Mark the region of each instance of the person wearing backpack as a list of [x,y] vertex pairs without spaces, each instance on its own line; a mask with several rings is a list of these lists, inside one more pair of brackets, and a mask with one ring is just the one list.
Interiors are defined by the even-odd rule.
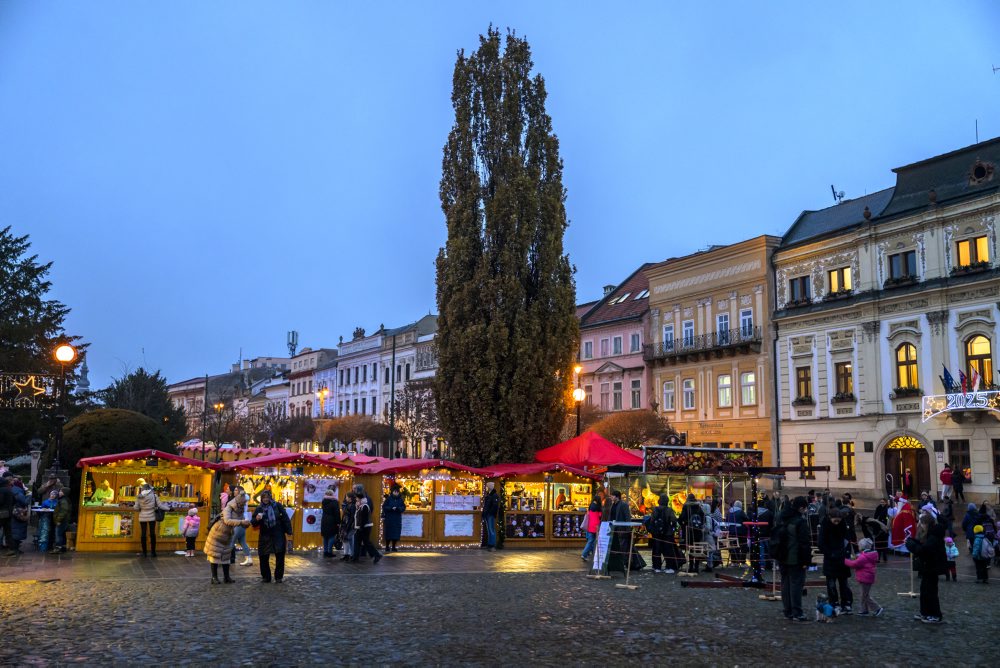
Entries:
[[978,524],[973,527],[974,537],[972,552],[972,556],[975,566],[977,579],[976,583],[988,584],[988,569],[991,561],[995,554],[994,547],[984,532],[984,527]]
[[653,573],[663,573],[674,574],[678,566],[677,549],[674,539],[677,521],[670,504],[669,494],[661,494],[658,501],[658,505],[653,511],[648,524],[652,553]]
[[747,538],[748,532],[745,523],[750,521],[743,508],[741,500],[736,500],[727,516],[726,521],[729,526],[730,536],[736,536],[738,543],[738,547],[731,550],[730,559],[731,563],[741,565],[745,563],[747,555]]
[[[704,542],[705,513],[699,501],[695,499],[694,495],[689,493],[679,520],[684,541],[690,554],[691,545]],[[688,563],[688,572],[697,573],[699,568],[698,559],[689,556]]]
[[783,612],[786,619],[801,622],[808,621],[802,611],[802,594],[805,581],[805,571],[811,560],[811,545],[809,525],[806,516],[808,502],[805,497],[800,496],[791,501],[791,507],[785,509],[779,517],[771,533],[769,545],[771,555],[778,563],[781,571]]

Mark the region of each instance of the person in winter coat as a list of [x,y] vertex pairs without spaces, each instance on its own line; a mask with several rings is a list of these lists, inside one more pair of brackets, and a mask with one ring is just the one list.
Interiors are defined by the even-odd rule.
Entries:
[[976,571],[976,583],[988,584],[988,571],[990,560],[987,556],[983,554],[983,545],[989,539],[987,538],[982,525],[978,524],[974,526],[974,537],[972,555]]
[[355,542],[352,562],[357,562],[361,556],[367,554],[373,558],[373,564],[377,564],[383,556],[372,543],[370,537],[373,526],[373,514],[370,502],[362,485],[358,484],[353,488],[356,496],[355,508]]
[[149,535],[150,554],[153,558],[157,557],[156,550],[156,509],[167,510],[160,505],[158,497],[153,489],[143,478],[137,480],[140,490],[132,507],[139,512],[141,556],[147,558],[147,531]]
[[943,470],[939,473],[939,479],[941,483],[940,492],[941,498],[942,500],[949,497],[951,493],[953,476],[953,472],[950,464],[946,463],[945,462]]
[[748,549],[747,544],[748,528],[744,523],[749,522],[749,518],[743,509],[741,501],[737,500],[733,504],[731,509],[726,518],[729,529],[730,535],[736,537],[738,543],[738,547],[732,550],[730,556],[730,561],[738,565],[745,564]]
[[653,572],[665,572],[672,575],[680,566],[680,555],[675,542],[675,534],[677,526],[677,518],[670,504],[669,494],[660,494],[657,507],[653,510],[649,523],[652,556]]
[[799,496],[792,500],[791,507],[786,509],[777,519],[771,534],[769,545],[772,557],[778,562],[781,571],[783,611],[786,619],[794,621],[807,621],[802,609],[802,593],[805,581],[805,571],[811,560],[811,545],[810,528],[806,516],[808,501],[805,497]]
[[848,536],[841,509],[832,509],[820,525],[818,547],[824,556],[823,565],[823,573],[826,578],[828,599],[838,614],[852,614],[853,595],[848,583],[850,572],[844,561],[849,554],[850,547]]
[[354,524],[356,508],[356,494],[352,491],[346,495],[342,510],[342,519],[340,529],[340,535],[344,548],[344,556],[340,559],[347,562],[353,558],[354,550],[354,541],[356,530]]
[[596,548],[597,533],[600,527],[602,512],[602,503],[599,495],[594,495],[587,512],[586,523],[587,539],[581,556],[582,560],[587,561],[594,552]]
[[967,480],[964,473],[961,468],[956,467],[952,469],[952,488],[954,500],[959,501],[966,502],[966,499],[964,495],[964,485]]
[[341,522],[340,517],[340,505],[332,489],[326,489],[322,503],[321,532],[323,540],[323,557],[332,559],[334,550],[335,543],[339,535]]
[[[679,518],[679,522],[682,538],[690,554],[690,548],[693,544],[704,542],[705,536],[706,519],[704,510],[693,494],[689,493]],[[698,573],[699,565],[699,560],[689,555],[688,564],[688,572]]]
[[882,616],[883,608],[877,604],[871,596],[871,590],[876,580],[877,566],[879,559],[878,553],[874,548],[874,542],[869,538],[864,538],[859,541],[860,554],[854,559],[845,559],[845,566],[855,570],[855,576],[861,588],[862,608],[860,614],[867,615]]
[[913,555],[921,581],[920,588],[920,613],[914,617],[925,623],[935,624],[941,622],[943,617],[938,594],[939,576],[947,569],[947,559],[944,538],[944,527],[935,521],[931,514],[922,514],[919,519],[916,538],[907,538],[906,547]]
[[58,500],[53,515],[53,521],[55,536],[55,542],[52,553],[65,553],[67,550],[67,542],[66,535],[69,523],[71,512],[71,508],[67,493],[67,488],[61,487],[57,489]]
[[11,480],[9,476],[0,477],[0,530],[2,530],[4,545],[4,549],[3,556],[12,556],[17,553],[14,548],[14,542],[12,536],[12,528],[14,505],[14,496],[11,487]]
[[[20,553],[20,544],[27,539],[27,522],[29,503],[28,497],[20,480],[15,478],[11,487],[11,491],[14,498],[11,522],[11,549],[16,553]],[[19,519],[18,515],[23,513],[24,519]]]
[[386,553],[391,552],[397,552],[402,529],[402,516],[406,509],[405,503],[401,495],[401,488],[395,484],[391,488],[390,493],[385,499],[382,507],[383,529]]
[[977,506],[973,503],[968,503],[967,510],[962,522],[962,528],[967,539],[968,552],[971,554],[975,536],[974,529],[977,523],[978,513]]
[[200,519],[197,508],[193,507],[188,510],[181,529],[182,534],[185,538],[186,544],[185,557],[195,557],[195,542],[200,531]]
[[240,526],[246,527],[250,524],[244,517],[244,512],[247,499],[247,495],[237,492],[223,509],[221,517],[213,524],[209,532],[203,549],[211,566],[212,584],[219,584],[218,573],[218,566],[222,564],[224,582],[229,583],[233,582],[229,572],[233,539],[233,534],[235,527]]
[[492,481],[487,483],[487,493],[483,501],[482,514],[482,520],[484,525],[486,538],[484,547],[488,549],[495,549],[496,543],[496,521],[500,508],[500,501],[499,496],[495,489],[495,485]]
[[[613,528],[610,551],[608,561],[608,570],[620,571],[625,575],[631,557],[630,548],[632,527],[622,526]],[[622,493],[618,490],[612,490],[611,497],[612,501],[611,516],[611,522],[631,522],[631,512],[627,501],[623,499]]]
[[[54,539],[53,532],[53,512],[39,512],[38,544],[38,550],[41,552],[47,552]],[[42,502],[41,507],[54,511],[58,504],[58,492],[54,490],[50,493],[50,497]]]
[[863,536],[872,540],[874,548],[879,556],[881,561],[888,562],[889,548],[888,550],[889,536],[889,530],[887,525],[876,517],[869,518],[861,517],[861,523]]
[[290,519],[283,505],[274,500],[271,492],[265,489],[260,496],[260,504],[254,511],[252,516],[251,525],[259,529],[258,555],[260,564],[260,572],[264,583],[271,582],[270,554],[275,556],[274,582],[278,583],[282,582],[284,574],[284,563],[287,544],[286,535],[292,535],[293,531]]

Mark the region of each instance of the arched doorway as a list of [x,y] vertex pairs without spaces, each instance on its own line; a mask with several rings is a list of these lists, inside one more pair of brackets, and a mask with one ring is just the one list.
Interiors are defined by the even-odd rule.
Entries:
[[[930,491],[932,487],[932,481],[930,475],[929,457],[926,449],[920,441],[912,436],[904,435],[893,438],[886,446],[884,452],[884,461],[886,477],[886,490],[890,495],[896,491],[901,491],[910,499],[918,497],[921,491]],[[892,476],[891,483],[888,476]]]

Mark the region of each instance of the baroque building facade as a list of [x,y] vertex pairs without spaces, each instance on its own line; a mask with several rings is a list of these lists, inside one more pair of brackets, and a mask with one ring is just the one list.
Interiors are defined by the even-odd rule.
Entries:
[[993,167],[1000,163],[1000,140],[993,140],[896,169],[896,186],[819,211],[804,211],[784,236],[773,260],[776,289],[776,375],[779,410],[779,461],[784,466],[830,466],[830,473],[788,473],[786,487],[827,488],[872,497],[901,490],[910,495],[939,490],[939,474],[946,463],[970,473],[964,492],[973,497],[994,496],[1000,472],[1000,426],[997,421],[995,349],[998,335],[1000,284],[996,261],[996,225],[1000,204]]
[[772,463],[772,446],[774,393],[770,317],[773,307],[773,274],[770,268],[771,255],[781,238],[766,235],[725,246],[712,246],[707,250],[645,267],[644,271],[649,287],[649,313],[651,341],[643,347],[643,357],[651,369],[651,380],[657,394],[655,407],[691,445],[727,448],[750,448],[762,450],[764,465]]

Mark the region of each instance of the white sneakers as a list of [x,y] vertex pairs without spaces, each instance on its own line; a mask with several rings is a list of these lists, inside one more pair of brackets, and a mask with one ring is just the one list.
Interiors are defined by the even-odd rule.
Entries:
[[241,563],[240,561],[240,566],[249,566],[253,564],[252,560],[248,555]]

